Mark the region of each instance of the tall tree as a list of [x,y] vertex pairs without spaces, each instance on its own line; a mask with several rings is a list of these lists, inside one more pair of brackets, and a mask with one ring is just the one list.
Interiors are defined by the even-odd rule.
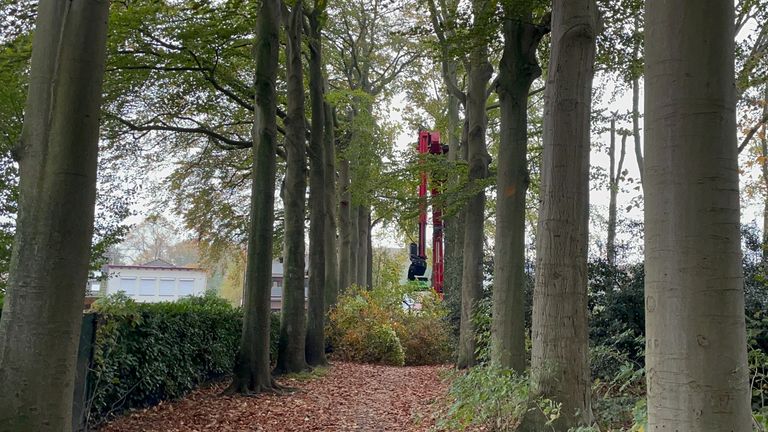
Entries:
[[325,262],[326,266],[325,275],[325,305],[327,309],[336,303],[340,286],[339,251],[342,249],[338,247],[336,209],[337,197],[336,174],[335,138],[334,121],[334,112],[330,103],[324,102],[325,114],[325,124],[323,140],[325,170],[324,181],[325,185],[324,189],[325,197],[324,196],[326,214],[325,231]]
[[618,164],[616,160],[616,137],[617,133],[616,124],[616,115],[614,114],[611,119],[610,126],[610,133],[609,156],[610,160],[609,173],[609,208],[606,249],[606,256],[608,264],[613,267],[616,263],[616,238],[617,216],[617,201],[620,184],[623,174],[623,167],[626,150],[626,141],[629,134],[625,131],[617,131],[621,138],[621,143]]
[[[488,84],[494,70],[488,59],[488,41],[495,4],[490,0],[472,0],[474,41],[470,54],[468,80],[467,103],[466,109],[468,122],[468,149],[469,179],[471,187],[478,187],[480,182],[488,177],[490,158],[486,145],[487,116],[486,111]],[[484,189],[480,187],[467,202],[465,217],[464,252],[462,279],[462,293],[460,331],[457,365],[460,369],[475,365],[475,338],[472,311],[482,292],[483,270],[483,232],[486,198]]]
[[270,343],[270,293],[272,274],[271,270],[274,222],[274,196],[276,177],[277,128],[276,121],[277,100],[276,91],[279,51],[279,29],[281,14],[281,0],[263,0],[257,18],[254,48],[256,64],[253,160],[250,226],[248,234],[248,249],[244,303],[243,328],[238,355],[235,363],[233,381],[228,391],[248,394],[271,390],[274,386],[270,369],[269,349]]
[[340,290],[344,290],[352,284],[352,232],[354,231],[351,226],[351,208],[350,204],[351,200],[350,183],[350,164],[348,160],[341,160],[339,168],[339,209],[338,213],[339,243],[338,255],[339,266],[338,277]]
[[589,424],[592,419],[590,390],[591,382],[588,361],[587,272],[591,95],[598,21],[598,13],[594,0],[554,0],[552,15],[552,43],[545,94],[541,203],[537,233],[536,279],[533,303],[532,345],[532,392],[536,395],[546,396],[562,404],[562,414],[553,427],[558,431],[564,431],[574,426]]
[[[306,130],[304,82],[302,61],[303,9],[302,0],[296,0],[286,18],[287,41],[286,51],[287,106],[285,150],[287,156],[284,195],[285,221],[284,236],[284,278],[282,302],[280,334],[278,342],[278,352],[275,370],[278,373],[294,373],[307,369],[305,350],[306,344],[305,277],[305,243],[306,149],[305,138]],[[322,212],[322,207],[315,210]]]
[[649,429],[655,430],[700,431],[747,431],[751,429],[750,392],[746,354],[743,283],[739,228],[739,190],[736,137],[734,69],[734,3],[714,0],[679,0],[646,3],[646,74],[645,87],[646,175],[645,179],[646,355]]
[[[324,87],[325,83],[322,60],[321,20],[324,2],[315,0],[312,10],[307,13],[308,19],[307,33],[309,50],[309,78],[311,109],[311,133],[308,151],[310,168],[310,185],[309,208],[310,221],[309,236],[309,275],[306,346],[306,361],[311,366],[325,364],[325,339],[324,330],[325,302],[326,268],[325,259],[327,255],[325,243],[329,236],[325,234],[327,228],[326,207],[327,197],[325,192],[327,171],[324,143],[325,137],[324,131],[326,111],[324,97]],[[331,167],[331,173],[336,172]],[[331,255],[337,252],[333,249]]]
[[529,180],[527,165],[528,129],[528,96],[532,82],[542,74],[536,56],[537,47],[543,35],[549,31],[549,21],[538,25],[533,23],[533,3],[523,4],[505,0],[503,4],[504,14],[503,30],[504,38],[504,49],[500,64],[496,90],[499,96],[501,114],[500,123],[500,141],[498,157],[495,252],[494,257],[494,280],[491,343],[492,361],[500,366],[522,372],[526,366],[525,337],[525,244],[526,196]]
[[90,242],[93,230],[100,110],[105,57],[109,2],[88,0],[43,0],[39,3],[33,47],[29,88],[20,143],[14,153],[19,164],[20,182],[19,207],[7,294],[0,327],[0,431],[72,431],[72,403],[75,374],[75,360],[79,337],[85,284],[88,270]]

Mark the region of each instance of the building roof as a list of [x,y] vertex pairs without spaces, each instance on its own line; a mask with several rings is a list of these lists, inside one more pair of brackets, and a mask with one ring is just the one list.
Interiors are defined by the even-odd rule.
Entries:
[[200,271],[204,272],[207,270],[196,267],[184,267],[176,266],[169,262],[161,259],[156,259],[140,265],[124,265],[108,264],[104,267],[107,273],[111,270],[116,269],[140,269],[163,270],[195,271]]

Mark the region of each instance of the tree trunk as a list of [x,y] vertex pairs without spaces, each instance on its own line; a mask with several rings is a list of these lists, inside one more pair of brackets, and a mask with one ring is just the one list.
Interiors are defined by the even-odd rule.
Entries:
[[326,215],[325,228],[325,306],[326,310],[336,304],[339,291],[339,270],[336,211],[337,198],[335,156],[335,143],[333,113],[331,105],[327,101],[324,105],[325,109],[324,150],[323,156],[325,164],[324,179],[325,186],[324,195]]
[[358,246],[356,254],[357,262],[357,272],[356,283],[360,286],[370,288],[367,283],[368,267],[368,247],[369,241],[368,237],[369,233],[369,215],[370,211],[367,205],[362,205],[358,207]]
[[610,194],[606,249],[606,256],[608,264],[613,267],[616,263],[616,241],[617,209],[617,200],[620,184],[621,175],[626,149],[626,143],[627,135],[622,133],[622,138],[620,155],[617,167],[616,163],[615,148],[616,130],[615,117],[611,119],[610,140],[609,154],[610,160],[609,185],[609,190]]
[[340,162],[339,177],[339,187],[340,193],[338,222],[340,239],[340,245],[338,253],[339,267],[339,283],[338,288],[342,292],[348,288],[352,283],[351,254],[352,235],[351,216],[352,209],[351,205],[350,182],[350,161],[343,158]]
[[641,187],[644,191],[645,180],[645,166],[642,147],[639,124],[639,78],[635,77],[632,82],[633,96],[633,109],[632,113],[633,129],[634,149],[641,181]]
[[76,358],[93,228],[100,111],[107,29],[108,2],[81,0],[67,1],[41,0],[39,6],[32,56],[29,90],[20,145],[16,150],[20,172],[19,210],[7,292],[0,329],[0,431],[72,431],[72,406]]
[[525,246],[526,196],[529,180],[527,165],[528,125],[527,109],[528,95],[532,83],[541,73],[536,57],[537,46],[545,31],[532,23],[532,12],[515,13],[505,7],[504,36],[504,48],[499,70],[498,92],[501,112],[500,141],[498,159],[494,280],[491,343],[491,359],[493,363],[504,368],[524,372],[526,367],[525,336]]
[[[349,261],[350,285],[354,284],[359,285],[358,280],[358,274],[357,270],[359,259],[358,261],[359,245],[359,237],[360,237],[358,228],[359,214],[359,205],[352,205],[352,200],[351,202],[349,216],[349,228],[350,232],[349,241],[349,248],[348,252],[349,256]],[[353,174],[350,178],[354,178]]]
[[[481,189],[470,198],[467,204],[465,215],[464,257],[463,266],[461,314],[457,367],[463,368],[472,367],[476,363],[474,325],[472,321],[472,312],[482,293],[483,269],[483,231],[485,215],[485,191]],[[484,36],[478,36],[478,42],[471,51],[467,98],[469,187],[477,187],[477,183],[487,177],[490,160],[486,146],[487,117],[486,112],[487,86],[493,70],[488,60],[488,49]],[[487,3],[481,0],[474,0],[472,9],[476,15],[474,26],[476,31],[482,32],[481,28],[486,25],[489,13]]]
[[234,369],[233,382],[227,391],[249,394],[272,389],[274,385],[270,371],[270,297],[272,273],[271,263],[273,254],[274,194],[276,184],[276,153],[277,149],[276,110],[277,105],[276,86],[279,52],[279,29],[281,5],[281,0],[263,0],[258,14],[254,49],[256,58],[255,105],[252,187],[250,225],[248,236],[248,250],[244,298],[243,325],[240,346]]
[[532,391],[534,395],[547,397],[562,404],[561,417],[553,424],[556,431],[565,431],[571,427],[590,424],[592,420],[590,387],[591,383],[588,358],[587,274],[591,92],[593,74],[598,11],[593,0],[555,0],[553,4],[552,45],[545,94],[541,203],[537,233],[537,270],[533,304],[532,347]]
[[368,228],[367,239],[367,262],[366,285],[369,289],[373,289],[373,257],[372,234],[372,228],[371,214],[369,210],[367,224]]
[[302,7],[302,0],[297,0],[290,12],[287,24],[288,42],[286,46],[287,115],[285,122],[286,132],[285,139],[286,163],[284,212],[285,216],[284,280],[282,302],[280,334],[278,344],[278,355],[275,369],[275,373],[293,373],[302,371],[307,369],[305,353],[306,335],[305,289],[305,225],[306,165],[305,139],[306,123],[304,105],[303,71],[301,53],[303,12]]
[[[764,123],[762,126],[762,136],[760,137],[761,149],[761,154],[763,158],[761,165],[764,198],[763,221],[762,252],[761,256],[762,260],[763,273],[768,275],[768,133],[768,129]],[[768,118],[768,83],[765,84],[763,103],[763,118]]]
[[326,235],[325,182],[324,135],[325,120],[324,79],[322,68],[320,9],[316,0],[313,10],[309,15],[309,29],[308,42],[310,54],[309,77],[312,116],[311,120],[311,138],[308,152],[310,167],[310,225],[309,278],[306,345],[306,361],[311,366],[326,364],[325,351],[325,335],[324,330],[326,265],[325,261],[326,253],[325,247]]
[[646,167],[645,187],[646,325],[646,361],[648,396],[648,425],[650,430],[727,432],[751,430],[750,388],[748,376],[739,222],[739,186],[736,135],[734,70],[734,6],[732,2],[712,0],[677,0],[673,2],[649,2],[646,6],[646,91],[645,95]]

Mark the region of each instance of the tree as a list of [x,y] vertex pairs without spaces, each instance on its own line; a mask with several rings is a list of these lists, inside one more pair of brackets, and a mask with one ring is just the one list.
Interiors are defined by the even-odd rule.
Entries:
[[340,193],[339,222],[340,246],[339,257],[340,289],[346,289],[350,284],[367,285],[369,270],[368,265],[373,253],[368,246],[371,233],[370,213],[373,202],[371,197],[383,153],[387,150],[386,142],[374,110],[378,98],[390,96],[404,70],[419,58],[421,54],[412,49],[411,43],[401,30],[408,21],[408,15],[404,13],[405,5],[401,2],[369,1],[336,2],[329,11],[328,28],[328,57],[330,86],[335,90],[340,103],[336,104],[343,133],[339,140],[340,174]]
[[502,367],[524,372],[526,367],[525,336],[525,244],[526,194],[529,182],[527,165],[528,129],[528,96],[532,82],[542,74],[536,58],[537,47],[543,35],[549,31],[548,21],[538,25],[533,23],[533,4],[517,4],[508,1],[503,3],[504,11],[504,50],[500,64],[496,90],[499,96],[501,115],[497,180],[496,227],[494,262],[494,280],[491,343],[492,361]]
[[747,431],[751,429],[749,384],[747,373],[743,283],[739,229],[739,194],[735,129],[734,42],[734,7],[732,2],[680,0],[673,2],[649,2],[646,7],[646,84],[645,100],[646,162],[645,195],[646,315],[646,358],[649,428],[653,430],[705,431]]
[[[310,167],[310,182],[309,211],[310,215],[309,252],[309,281],[306,350],[306,361],[311,366],[326,364],[325,353],[325,291],[327,282],[325,257],[336,256],[336,248],[326,250],[325,242],[331,237],[335,240],[335,228],[327,226],[327,204],[333,205],[333,197],[330,201],[326,191],[326,177],[335,174],[335,169],[326,165],[324,140],[325,142],[326,112],[324,94],[325,79],[323,73],[321,19],[324,12],[324,2],[315,0],[312,10],[307,15],[308,20],[309,70],[309,78],[311,109],[311,133],[308,151]],[[332,236],[326,235],[326,229],[332,230]]]
[[120,247],[122,254],[128,256],[131,264],[142,264],[149,261],[161,259],[173,262],[171,255],[172,248],[177,241],[177,230],[169,220],[161,215],[153,214],[148,216],[140,223],[132,227]]
[[[303,7],[302,0],[296,0],[289,13],[285,11],[286,27],[288,42],[286,47],[287,100],[286,135],[285,146],[287,158],[284,191],[285,221],[284,274],[280,333],[275,373],[295,373],[307,369],[305,353],[306,335],[305,291],[305,242],[306,146],[305,141],[306,123],[304,107],[304,84],[301,46],[302,42]],[[322,208],[316,208],[320,213],[322,218]]]
[[588,425],[592,420],[590,389],[591,384],[588,358],[587,274],[591,92],[598,21],[596,5],[593,0],[554,0],[552,16],[552,44],[545,92],[544,143],[540,199],[541,203],[536,244],[536,278],[533,302],[531,383],[533,395],[548,397],[562,404],[561,416],[555,423],[555,430],[562,431],[580,425]]
[[271,272],[274,213],[274,194],[276,179],[277,126],[276,121],[276,86],[279,52],[279,29],[281,14],[281,0],[263,0],[257,18],[254,48],[256,63],[254,138],[250,227],[248,234],[248,249],[242,335],[238,355],[235,363],[233,381],[227,392],[254,393],[272,390],[274,386],[270,371],[269,349]]
[[88,271],[96,189],[99,117],[104,69],[109,3],[89,0],[58,1],[42,0],[39,4],[32,54],[29,90],[20,142],[14,153],[19,163],[20,183],[19,208],[7,296],[0,324],[0,418],[0,431],[70,431],[72,427],[72,402],[77,350],[85,285]]
[[474,36],[476,39],[470,52],[466,109],[468,125],[467,158],[469,166],[469,184],[478,188],[469,200],[465,212],[464,253],[462,274],[461,317],[457,365],[460,369],[475,365],[475,338],[472,311],[482,292],[483,271],[482,267],[483,253],[483,227],[485,207],[485,190],[477,184],[489,176],[488,168],[490,160],[486,145],[487,113],[486,115],[487,86],[494,70],[488,60],[488,35],[494,11],[494,3],[489,0],[474,0],[472,3]]
[[629,134],[624,130],[617,131],[621,137],[618,165],[616,161],[616,116],[614,113],[610,123],[610,144],[608,149],[610,158],[609,177],[609,190],[610,194],[606,249],[606,256],[608,264],[613,267],[616,263],[616,236],[617,214],[617,199],[621,180],[624,176],[623,170],[623,166],[626,150],[626,141]]

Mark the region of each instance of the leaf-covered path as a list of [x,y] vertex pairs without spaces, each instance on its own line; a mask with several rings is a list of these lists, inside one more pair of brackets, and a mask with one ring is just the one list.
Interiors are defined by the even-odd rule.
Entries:
[[249,431],[279,432],[296,431],[359,431],[382,432],[427,431],[433,424],[434,401],[446,393],[447,384],[440,378],[440,371],[447,368],[434,366],[414,367],[391,367],[335,362],[324,376],[306,381],[284,380],[280,383],[298,390],[288,395],[264,395],[255,397],[221,396],[225,382],[194,391],[185,399],[130,413],[102,427],[99,432],[140,432]]

